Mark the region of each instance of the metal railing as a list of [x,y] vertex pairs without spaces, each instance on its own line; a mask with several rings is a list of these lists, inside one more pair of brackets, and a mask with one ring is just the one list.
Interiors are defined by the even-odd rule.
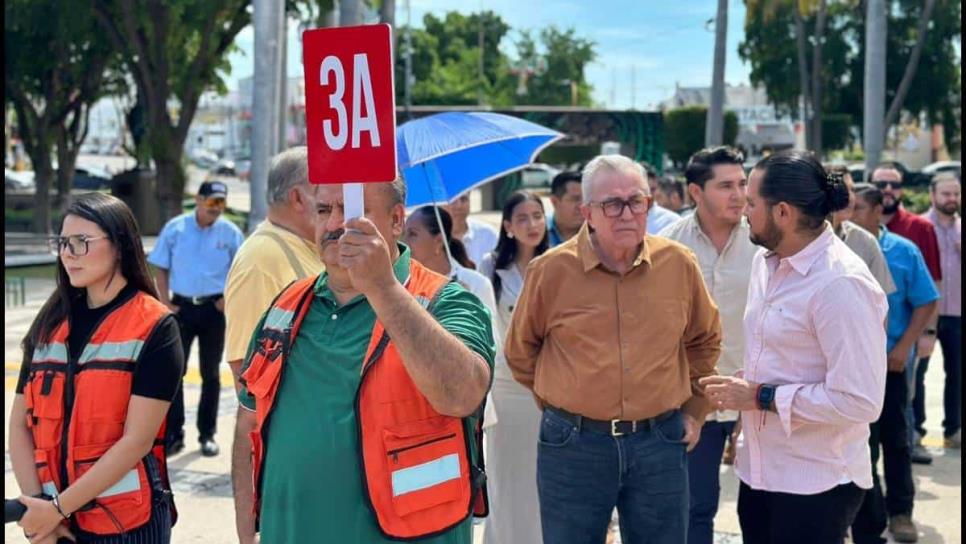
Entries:
[[14,277],[5,277],[5,307],[15,307],[25,305],[25,278],[20,276]]

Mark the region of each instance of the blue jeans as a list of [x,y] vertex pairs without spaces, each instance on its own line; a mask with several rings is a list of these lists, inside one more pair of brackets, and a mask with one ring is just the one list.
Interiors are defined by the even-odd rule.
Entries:
[[[961,429],[962,369],[962,318],[958,316],[940,316],[938,324],[938,341],[942,351],[945,375],[944,394],[944,419],[942,423],[944,436],[948,437],[953,435]],[[925,436],[924,424],[926,419],[925,408],[925,377],[928,367],[929,358],[924,358],[919,361],[916,376],[914,407],[916,429]]]
[[683,416],[679,412],[647,429],[617,437],[584,429],[548,409],[543,412],[538,441],[537,480],[544,544],[598,544],[604,541],[613,509],[618,509],[622,540],[625,544],[652,543],[679,544],[686,541],[688,512],[688,479],[686,445],[682,441],[684,434]]
[[711,544],[713,540],[713,522],[718,509],[720,490],[720,465],[726,443],[735,426],[735,421],[707,421],[702,428],[700,440],[695,449],[688,455],[688,466],[690,493],[690,513],[688,535],[688,544]]

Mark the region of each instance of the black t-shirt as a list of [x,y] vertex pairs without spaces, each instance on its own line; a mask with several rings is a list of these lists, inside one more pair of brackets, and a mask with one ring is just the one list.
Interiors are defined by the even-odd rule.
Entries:
[[[174,315],[168,315],[162,319],[146,341],[134,370],[132,388],[133,395],[168,401],[173,399],[182,376],[185,361],[178,324]],[[85,303],[76,305],[72,312],[68,343],[70,358],[73,362],[79,358],[88,339],[102,319],[136,293],[135,288],[129,284],[110,303],[90,310]],[[16,389],[17,394],[22,394],[29,376],[29,357],[27,362],[22,365]]]

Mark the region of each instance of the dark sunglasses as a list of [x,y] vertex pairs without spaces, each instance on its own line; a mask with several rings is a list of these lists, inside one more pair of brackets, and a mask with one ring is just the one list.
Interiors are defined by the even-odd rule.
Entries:
[[880,190],[885,189],[888,187],[895,189],[902,189],[902,181],[886,180],[875,180],[871,182],[875,186]]

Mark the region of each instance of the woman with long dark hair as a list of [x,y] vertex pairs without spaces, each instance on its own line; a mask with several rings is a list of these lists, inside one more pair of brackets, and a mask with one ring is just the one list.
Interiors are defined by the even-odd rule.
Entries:
[[9,423],[9,445],[11,464],[27,510],[19,523],[31,542],[50,542],[69,535],[84,543],[146,542],[169,543],[175,517],[163,447],[164,419],[179,382],[185,360],[174,316],[160,303],[146,263],[138,226],[129,208],[118,199],[98,192],[79,196],[65,214],[60,235],[51,239],[51,247],[58,255],[56,290],[42,307],[22,343],[23,360]]
[[[444,209],[431,206],[423,206],[411,213],[405,223],[404,242],[409,246],[413,258],[430,269],[460,283],[465,289],[477,296],[490,312],[493,335],[497,339],[497,310],[492,286],[487,278],[475,270],[475,265],[468,255],[466,248],[460,240],[452,237],[453,221],[451,215]],[[483,427],[488,429],[498,421],[491,395],[488,393],[483,422]]]
[[514,380],[507,366],[502,347],[523,282],[525,271],[530,261],[544,253],[550,247],[543,204],[538,196],[522,190],[511,195],[503,207],[501,228],[496,249],[482,260],[479,270],[492,281],[497,303],[497,354],[492,391],[498,422],[489,432],[486,449],[487,469],[491,511],[484,536],[486,544],[504,544],[518,542],[543,542],[536,485],[536,439],[540,423],[540,414],[529,391]]

